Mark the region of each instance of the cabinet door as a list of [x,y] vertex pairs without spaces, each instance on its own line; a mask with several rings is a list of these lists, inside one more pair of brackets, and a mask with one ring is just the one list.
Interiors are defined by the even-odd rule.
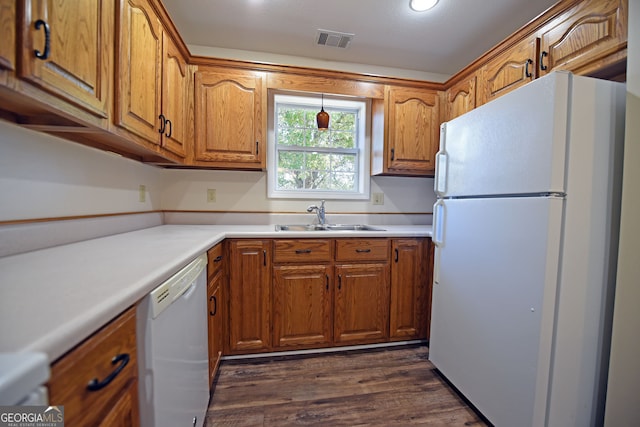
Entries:
[[[590,0],[581,2],[576,6],[552,21],[542,29],[541,46],[540,69],[541,74],[545,74],[554,70],[562,69],[574,72],[589,71],[602,67],[604,58],[626,48],[627,34],[627,0]],[[621,57],[612,59],[619,62],[625,58]]]
[[433,174],[435,170],[435,155],[439,142],[439,98],[437,92],[406,88],[386,87],[387,114],[385,120],[387,126],[388,144],[386,148],[387,162],[387,167],[390,172],[423,175]]
[[0,70],[3,69],[15,71],[16,67],[16,40],[17,36],[16,31],[16,6],[18,2],[11,0],[0,0],[0,40],[3,40],[0,44]]
[[362,264],[340,265],[335,266],[336,278],[334,328],[334,342],[340,344],[350,344],[385,341],[389,335],[389,268],[387,263],[376,263],[374,264]]
[[186,154],[189,129],[190,94],[190,69],[184,57],[168,34],[164,32],[163,43],[163,65],[162,113],[167,121],[162,139],[162,146],[173,153],[184,158]]
[[64,1],[44,0],[27,0],[19,3],[23,4],[23,29],[20,76],[27,80],[101,117],[108,117],[108,111],[110,76],[110,62],[113,55],[114,14],[115,7],[112,0],[97,0],[93,1],[71,0]]
[[426,339],[427,330],[428,288],[427,284],[428,276],[428,255],[426,239],[393,239],[392,244],[391,282],[390,321],[390,336],[391,340],[418,339]]
[[232,240],[229,245],[230,251],[229,302],[229,319],[230,351],[235,352],[246,352],[266,350],[270,348],[270,307],[271,303],[270,282],[271,259],[269,242],[260,240]]
[[222,271],[217,273],[208,285],[208,328],[209,350],[209,384],[211,385],[214,379],[222,355],[223,345],[223,314],[224,306],[222,296],[222,289],[224,289],[224,282],[226,275]]
[[476,108],[476,82],[477,78],[474,74],[471,78],[463,80],[449,88],[446,93],[447,111],[447,120],[451,120],[459,116]]
[[102,417],[98,427],[112,427],[116,426],[121,427],[136,427],[140,425],[139,416],[139,411],[137,385],[137,379],[122,392],[118,400],[112,404],[110,410]]
[[487,63],[483,68],[483,73],[484,95],[483,103],[488,102],[495,98],[511,91],[535,79],[537,70],[536,66],[537,62],[539,47],[539,38],[531,38],[524,40]]
[[121,0],[118,53],[117,58],[117,75],[118,89],[116,93],[116,124],[120,126],[148,142],[156,145],[160,144],[160,130],[162,67],[162,29],[161,24],[147,0]]
[[215,167],[244,168],[262,169],[265,163],[266,133],[266,97],[265,80],[259,72],[222,72],[198,71],[195,77],[195,161],[206,162]]
[[331,343],[332,333],[331,290],[332,286],[331,269],[328,265],[298,265],[296,266],[275,266],[273,274],[274,297],[273,310],[273,324],[274,346],[279,347],[311,346],[316,347],[320,345]]

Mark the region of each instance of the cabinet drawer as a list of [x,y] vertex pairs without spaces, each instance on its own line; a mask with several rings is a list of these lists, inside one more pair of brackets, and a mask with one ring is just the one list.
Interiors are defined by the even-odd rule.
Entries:
[[384,261],[388,260],[389,254],[389,239],[349,239],[347,240],[336,240],[336,253],[335,257],[336,261],[360,261],[379,260]]
[[274,240],[274,263],[293,262],[329,262],[331,259],[331,240],[316,240],[298,239],[294,240],[282,239]]
[[[135,307],[132,307],[52,365],[49,385],[49,400],[52,405],[65,405],[65,420],[68,425],[81,426],[94,426],[99,424],[99,420],[107,413],[126,390],[127,386],[135,385],[137,375]],[[108,377],[121,368],[120,372],[107,384],[101,388],[96,385],[97,390],[91,391],[89,385],[95,380],[103,384]],[[135,406],[137,403],[137,390],[131,390]]]
[[212,248],[207,252],[208,258],[208,264],[207,268],[208,274],[208,278],[210,279],[218,273],[223,265],[224,254],[223,251],[223,244],[219,243]]

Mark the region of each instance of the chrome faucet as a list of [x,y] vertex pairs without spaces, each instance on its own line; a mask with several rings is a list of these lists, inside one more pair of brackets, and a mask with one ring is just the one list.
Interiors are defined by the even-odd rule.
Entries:
[[326,219],[325,204],[325,200],[321,200],[321,204],[319,208],[317,205],[312,205],[307,208],[307,212],[311,212],[316,211],[318,222],[321,225],[325,225]]

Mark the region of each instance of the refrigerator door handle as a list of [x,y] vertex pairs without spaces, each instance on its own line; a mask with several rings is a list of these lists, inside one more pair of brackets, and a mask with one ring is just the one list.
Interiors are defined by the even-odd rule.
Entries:
[[437,196],[443,197],[446,192],[446,183],[447,171],[448,157],[446,151],[446,123],[442,123],[440,127],[440,148],[436,155],[436,169],[434,183],[434,190]]
[[444,202],[442,199],[438,199],[434,205],[433,210],[433,227],[432,240],[433,244],[437,247],[442,245],[443,241],[443,226],[444,218],[443,220],[444,210]]

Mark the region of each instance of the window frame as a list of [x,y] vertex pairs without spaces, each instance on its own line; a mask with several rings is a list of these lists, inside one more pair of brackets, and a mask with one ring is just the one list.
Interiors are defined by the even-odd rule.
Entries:
[[[324,94],[324,102],[318,93],[269,90],[268,94],[267,171],[267,197],[274,199],[331,199],[346,200],[351,199],[364,200],[370,198],[370,178],[371,101],[366,98],[341,96]],[[276,115],[277,113],[276,102],[316,107],[319,112],[323,101],[325,109],[333,107],[354,109],[358,109],[357,132],[357,148],[351,149],[340,148],[335,150],[321,148],[312,151],[323,152],[355,152],[357,157],[356,172],[356,191],[298,190],[277,190],[277,152],[275,132]],[[300,151],[306,151],[303,147]]]

